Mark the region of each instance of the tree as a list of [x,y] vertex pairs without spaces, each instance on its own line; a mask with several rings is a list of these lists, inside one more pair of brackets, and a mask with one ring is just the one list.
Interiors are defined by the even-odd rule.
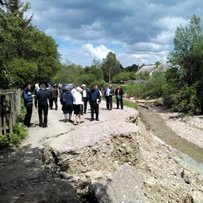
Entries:
[[199,73],[201,64],[194,64],[195,60],[195,56],[196,55],[192,54],[202,42],[203,38],[203,33],[200,24],[200,18],[194,15],[191,19],[190,22],[189,26],[183,27],[182,26],[178,27],[175,34],[174,43],[174,50],[175,51],[171,52],[170,58],[170,62],[171,62],[176,65],[178,64],[184,71],[185,76],[184,79],[187,83],[189,85],[191,85],[197,82],[197,76]]
[[[31,75],[31,81],[34,77],[36,79],[40,77],[49,78],[53,77],[56,73],[61,68],[61,64],[59,59],[59,55],[56,44],[53,38],[47,35],[40,31],[35,27],[32,26],[32,16],[29,18],[25,18],[24,15],[30,7],[28,3],[22,3],[18,0],[5,0],[5,4],[1,6],[0,15],[0,42],[0,78],[1,88],[8,88],[11,86],[24,86],[20,83],[26,82],[27,77],[26,79],[21,76],[30,75],[30,70],[26,68],[23,64],[26,64],[27,67],[32,67],[32,70],[34,70]],[[22,75],[18,74],[14,75],[16,73],[15,69],[19,69],[19,64],[21,64],[24,69],[20,69],[23,73]]]
[[132,71],[137,72],[139,70],[139,66],[135,64],[131,65],[133,66],[129,66],[124,69],[131,72]]
[[114,53],[110,52],[107,55],[106,59],[103,60],[102,66],[101,68],[103,72],[104,78],[105,81],[109,81],[110,82],[114,76],[120,72],[121,70],[121,66],[120,62],[116,59],[116,55]]
[[[189,112],[188,106],[192,108],[193,113],[200,113],[199,108],[203,113],[203,89],[202,91],[203,83],[203,59],[202,61],[203,55],[203,33],[202,29],[200,25],[200,18],[194,15],[191,19],[189,25],[185,27],[179,26],[176,31],[174,41],[174,51],[170,53],[169,59],[172,64],[178,66],[177,72],[180,80],[175,84],[170,83],[171,78],[169,73],[168,77],[168,89],[173,89],[173,95],[169,95],[167,96],[176,99],[172,99],[171,105],[175,104],[180,107],[175,109],[183,109]],[[187,102],[178,102],[183,99]]]

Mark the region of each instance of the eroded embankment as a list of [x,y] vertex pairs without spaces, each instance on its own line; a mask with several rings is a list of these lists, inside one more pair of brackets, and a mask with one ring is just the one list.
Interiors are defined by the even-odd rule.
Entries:
[[[145,198],[144,202],[156,203],[159,202],[201,202],[203,199],[203,179],[197,172],[185,165],[177,155],[175,150],[161,142],[149,131],[148,131],[143,123],[139,120],[138,124],[140,129],[139,132],[120,134],[112,134],[104,139],[101,140],[91,146],[87,146],[83,148],[79,149],[60,152],[53,148],[44,148],[44,163],[50,168],[59,174],[60,174],[61,178],[68,179],[75,187],[82,202],[97,202],[89,191],[91,184],[102,179],[111,179],[111,175],[124,163],[128,163],[134,167],[142,177],[144,182],[144,192]],[[137,121],[138,120],[131,117],[129,120]]]
[[[120,166],[126,163],[136,166],[137,162],[138,162],[139,152],[138,142],[136,140],[136,133],[127,135],[126,134],[116,135],[112,135],[111,138],[102,141],[90,147],[87,147],[77,151],[71,151],[67,153],[59,154],[49,149],[48,148],[44,150],[44,157],[45,163],[49,165],[54,170],[59,172],[62,177],[70,180],[74,185],[77,189],[79,195],[83,199],[89,198],[88,195],[88,187],[93,181],[101,179],[106,179],[110,178],[111,174]],[[57,164],[57,168],[55,164]]]

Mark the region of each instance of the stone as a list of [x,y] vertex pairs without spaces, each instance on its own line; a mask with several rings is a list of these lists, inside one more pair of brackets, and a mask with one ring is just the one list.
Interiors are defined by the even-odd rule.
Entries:
[[106,180],[102,180],[99,182],[95,182],[90,185],[90,192],[99,203],[109,203],[107,202],[116,203],[140,203],[144,202],[143,181],[141,176],[139,175],[134,167],[129,165],[127,163],[123,165],[113,174],[112,175],[111,179]]

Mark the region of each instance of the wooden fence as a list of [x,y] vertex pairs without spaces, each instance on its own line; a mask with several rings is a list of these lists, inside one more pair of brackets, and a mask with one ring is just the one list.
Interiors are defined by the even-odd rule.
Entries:
[[13,128],[16,123],[17,118],[20,113],[21,101],[21,91],[19,88],[18,90],[4,91],[0,91],[0,135],[6,135],[12,133],[13,133]]

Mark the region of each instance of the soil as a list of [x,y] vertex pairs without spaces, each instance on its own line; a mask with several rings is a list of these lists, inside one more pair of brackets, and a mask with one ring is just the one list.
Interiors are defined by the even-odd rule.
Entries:
[[134,109],[125,107],[124,110],[114,109],[110,111],[105,109],[105,102],[100,103],[100,121],[90,121],[90,113],[83,115],[84,123],[75,126],[71,123],[65,123],[63,117],[62,111],[50,110],[48,118],[48,128],[40,128],[38,125],[38,118],[36,109],[34,109],[32,120],[34,126],[29,129],[29,136],[21,144],[18,148],[11,151],[2,152],[0,158],[0,202],[5,203],[18,202],[22,203],[29,202],[45,202],[49,203],[56,202],[94,202],[89,195],[89,187],[92,182],[102,179],[109,178],[113,172],[123,164],[128,163],[137,169],[143,178],[145,200],[143,201],[147,203],[172,202],[203,202],[203,176],[195,169],[185,163],[181,158],[178,151],[158,138],[149,126],[138,117],[138,112]]

